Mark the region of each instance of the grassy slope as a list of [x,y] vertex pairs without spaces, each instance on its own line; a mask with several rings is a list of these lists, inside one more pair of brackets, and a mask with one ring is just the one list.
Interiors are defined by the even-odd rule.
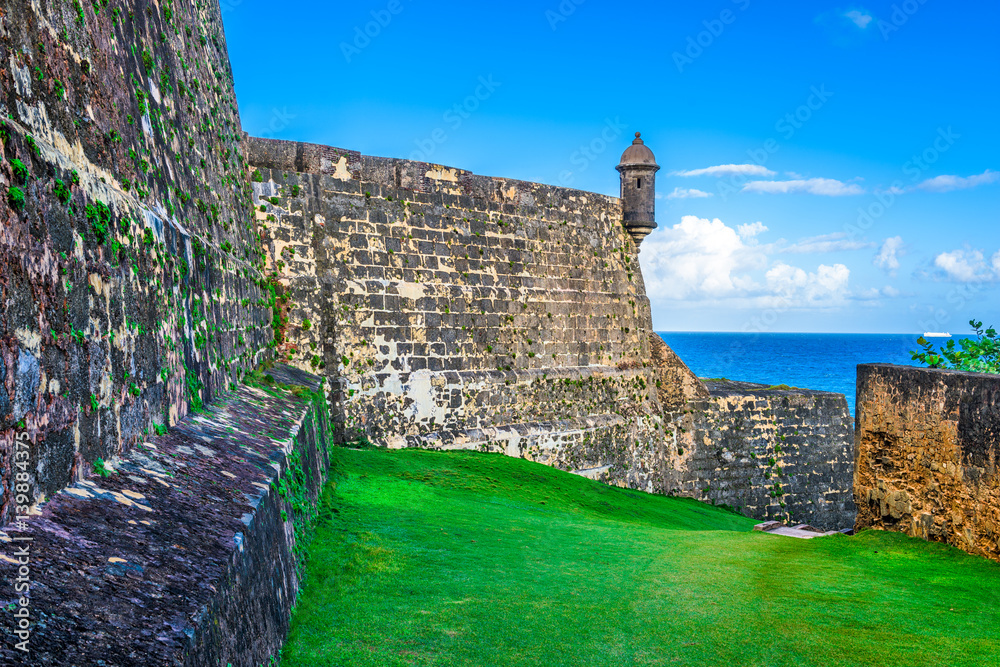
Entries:
[[1000,665],[1000,566],[950,548],[884,532],[801,541],[749,532],[755,522],[690,500],[660,497],[609,487],[529,462],[487,454],[337,450],[335,465],[339,476],[326,494],[328,513],[314,541],[308,578],[284,654],[283,667],[335,665],[785,665],[804,666],[919,665]]

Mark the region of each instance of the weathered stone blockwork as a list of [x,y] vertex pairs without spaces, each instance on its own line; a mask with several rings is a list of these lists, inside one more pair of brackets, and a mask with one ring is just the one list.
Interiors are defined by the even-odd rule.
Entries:
[[675,424],[679,432],[676,468],[681,471],[672,490],[681,494],[732,507],[749,516],[808,524],[827,529],[851,528],[856,512],[853,496],[853,427],[844,395],[798,389],[774,389],[746,382],[708,381],[711,399],[691,401]]
[[1000,561],[1000,476],[997,471],[997,459],[1000,452],[1000,376],[887,365],[863,365],[858,367],[855,493],[858,507],[857,527],[895,530],[930,540],[946,542],[964,550]]
[[[428,439],[447,444],[467,431],[605,414],[650,401],[649,371],[631,372],[648,365],[650,315],[633,242],[622,226],[618,199],[536,184],[480,176],[428,164],[369,157],[339,149],[250,138],[248,157],[262,179],[254,185],[259,224],[267,227],[269,252],[290,297],[287,352],[305,368],[324,366],[341,391],[333,397],[349,439],[361,434],[393,447]],[[544,389],[558,381],[575,388],[555,398]]]
[[[0,532],[0,575],[7,582],[16,578],[15,547],[30,545],[32,627],[27,656],[13,647],[19,638],[7,630],[0,640],[0,663],[7,665],[193,667],[263,665],[280,652],[299,585],[296,552],[309,524],[328,466],[327,448],[332,436],[319,378],[288,367],[276,367],[268,371],[276,381],[315,392],[298,398],[289,393],[242,386],[206,413],[188,416],[166,435],[149,438],[116,464],[113,475],[77,482],[54,496],[27,520],[27,532],[10,525]],[[17,603],[12,585],[0,593],[0,606]],[[11,541],[29,535],[31,543]]]
[[[241,151],[242,138],[218,5],[178,1],[116,0],[78,3],[7,0],[0,8],[0,286],[4,305],[0,318],[0,524],[13,518],[17,505],[33,504],[81,478],[94,460],[123,455],[155,424],[175,424],[192,405],[208,401],[265,356],[272,338],[268,305],[262,295],[260,246],[250,209],[250,192]],[[27,497],[17,501],[12,491],[14,426],[20,421],[33,440]]]
[[807,522],[838,529],[853,524],[851,422],[844,397],[808,391],[780,392],[742,383],[709,391],[652,330],[634,243],[622,226],[620,202],[613,198],[537,184],[483,177],[436,165],[368,157],[344,149],[249,138],[248,160],[256,171],[254,189],[259,223],[265,227],[270,264],[289,296],[287,339],[279,350],[301,368],[324,368],[334,388],[334,417],[349,440],[363,435],[382,445],[483,449],[531,459],[613,483],[654,492],[682,494],[730,505],[754,516]]

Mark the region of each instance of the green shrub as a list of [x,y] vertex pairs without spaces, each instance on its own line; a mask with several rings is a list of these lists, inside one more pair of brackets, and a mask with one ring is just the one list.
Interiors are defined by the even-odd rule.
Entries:
[[64,203],[68,203],[72,196],[71,192],[64,182],[59,179],[55,179],[55,184],[53,188],[53,193],[60,202]]
[[108,205],[98,200],[95,204],[86,206],[85,211],[85,216],[90,223],[98,244],[103,245],[106,241],[108,237],[111,221],[111,212]]
[[15,159],[10,160],[11,167],[15,180],[23,184],[27,184],[29,173],[28,169],[21,160],[15,158]]
[[15,186],[11,186],[8,191],[8,200],[10,207],[18,211],[23,210],[25,203],[25,195],[22,189]]
[[103,477],[107,477],[111,475],[112,471],[107,468],[103,458],[98,458],[93,463],[93,472]]
[[995,329],[991,327],[984,329],[982,321],[970,320],[970,324],[977,335],[976,339],[970,338],[962,339],[957,347],[952,339],[938,351],[934,351],[933,345],[921,336],[916,342],[923,348],[922,352],[911,351],[911,358],[933,368],[951,369],[972,372],[1000,374],[1000,340]]

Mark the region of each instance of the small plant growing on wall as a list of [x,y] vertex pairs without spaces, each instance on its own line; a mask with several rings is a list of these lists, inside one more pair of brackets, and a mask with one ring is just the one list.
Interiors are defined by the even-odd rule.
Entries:
[[8,191],[8,202],[12,209],[19,211],[24,209],[25,202],[25,195],[22,189],[16,186],[11,186]]
[[28,169],[21,160],[15,158],[15,159],[10,160],[11,169],[15,180],[23,184],[27,184],[29,172]]
[[107,239],[111,221],[111,212],[108,206],[101,201],[97,201],[94,205],[87,205],[85,211],[85,215],[90,224],[99,245],[103,245]]
[[94,473],[99,475],[102,477],[107,477],[112,474],[112,470],[108,469],[103,459],[104,458],[97,458],[93,463],[93,469]]
[[61,203],[68,203],[72,196],[70,190],[61,179],[55,179],[53,190],[53,193]]

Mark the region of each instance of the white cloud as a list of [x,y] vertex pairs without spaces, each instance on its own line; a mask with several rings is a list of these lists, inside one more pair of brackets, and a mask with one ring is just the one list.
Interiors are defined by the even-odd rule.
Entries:
[[673,175],[685,177],[710,176],[720,177],[732,175],[740,175],[761,177],[766,176],[775,176],[776,172],[771,171],[760,165],[750,164],[728,164],[693,170],[673,172]]
[[902,294],[899,290],[891,286],[886,286],[880,289],[876,287],[861,290],[853,297],[858,301],[865,302],[864,305],[871,306],[881,304],[883,298],[896,298]]
[[873,20],[873,16],[867,12],[863,12],[857,10],[853,10],[846,13],[844,16],[854,22],[860,29],[865,29]]
[[768,286],[776,293],[787,293],[792,292],[796,289],[806,286],[808,282],[808,274],[803,270],[780,262],[766,273],[766,278]]
[[815,273],[808,273],[802,269],[779,262],[765,274],[768,287],[773,293],[791,300],[796,299],[810,303],[822,301],[828,302],[832,301],[836,302],[843,301],[847,295],[850,271],[844,264],[820,265]]
[[648,292],[656,297],[671,299],[682,299],[697,296],[718,298],[744,294],[755,288],[754,282],[745,272],[751,269],[762,269],[768,261],[763,253],[745,244],[738,232],[718,219],[711,220],[685,215],[680,223],[671,228],[655,231],[644,242],[641,255]]
[[710,220],[686,215],[679,224],[654,231],[644,241],[640,258],[648,295],[655,301],[723,304],[739,308],[796,307],[827,307],[843,305],[853,297],[849,288],[850,270],[843,264],[819,265],[814,272],[771,259],[771,254],[781,251],[777,244],[760,244],[757,238],[769,230],[762,222],[740,225],[734,229],[718,219]]
[[671,193],[666,196],[666,199],[677,199],[700,198],[705,198],[713,196],[711,193],[706,192],[696,189],[688,189],[677,187]]
[[873,259],[873,264],[884,271],[894,274],[899,269],[900,265],[898,257],[903,247],[903,241],[900,236],[896,236],[885,239],[879,251]]
[[802,239],[791,245],[778,245],[777,250],[784,253],[802,254],[809,253],[823,253],[855,250],[874,247],[872,243],[865,241],[851,240],[846,232],[839,232]]
[[769,230],[762,222],[758,221],[751,224],[745,224],[737,226],[737,233],[744,241],[756,243],[756,239],[755,237]]
[[996,275],[1000,278],[1000,250],[994,254],[991,260],[993,270]]
[[992,280],[997,277],[997,270],[1000,266],[999,253],[991,259],[992,266],[987,265],[982,251],[968,248],[941,253],[935,257],[934,265],[944,273],[946,278],[960,282],[980,282]]
[[845,183],[835,179],[814,178],[805,180],[773,181],[753,181],[743,186],[742,191],[746,192],[769,193],[774,194],[797,193],[801,192],[825,196],[836,196],[857,195],[865,193],[865,189],[856,184]]
[[907,193],[911,190],[895,185],[891,185],[890,187],[883,189],[876,189],[876,194],[883,194],[902,195]]
[[924,181],[917,186],[918,188],[926,191],[939,193],[962,189],[967,189],[986,184],[991,184],[1000,181],[1000,172],[991,171],[987,169],[981,174],[965,177],[961,177],[953,175],[944,175],[929,179]]

